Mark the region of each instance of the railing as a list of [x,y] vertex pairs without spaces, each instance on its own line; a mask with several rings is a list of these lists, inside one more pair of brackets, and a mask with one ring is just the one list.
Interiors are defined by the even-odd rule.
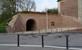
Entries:
[[[26,35],[30,35],[33,36],[34,35],[42,37],[41,38],[41,45],[43,49],[45,46],[45,40],[46,38],[45,37],[50,35],[54,35],[54,37],[56,37],[61,38],[62,36],[65,37],[66,44],[65,42],[66,46],[65,44],[66,50],[69,50],[70,46],[69,48],[69,39],[70,35],[77,35],[82,33],[82,32],[77,33],[79,32],[56,32],[50,33],[52,32],[42,33],[35,33],[31,32],[33,33],[27,33],[29,32],[25,33],[21,32],[22,33],[15,33],[16,36],[17,34],[17,47],[20,47],[20,40],[21,40],[20,36]],[[14,35],[14,33],[11,34],[10,32],[10,35]],[[7,36],[9,34],[8,32]],[[54,40],[54,39],[53,38],[53,40]]]

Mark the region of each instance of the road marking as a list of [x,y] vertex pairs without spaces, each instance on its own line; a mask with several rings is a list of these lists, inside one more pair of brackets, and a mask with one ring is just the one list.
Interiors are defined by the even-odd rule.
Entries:
[[[56,46],[46,46],[44,47],[56,48],[66,49],[66,47],[62,47]],[[82,50],[82,48],[74,48],[70,47],[69,49],[73,49]]]
[[[41,47],[41,45],[19,45],[22,47]],[[56,46],[51,46],[45,45],[45,47],[54,48],[66,49],[66,47],[62,47]],[[16,48],[17,44],[0,44],[0,46],[15,46]],[[82,48],[74,48],[70,47],[69,49],[71,49],[82,50]]]
[[17,44],[0,44],[0,46],[17,46]]

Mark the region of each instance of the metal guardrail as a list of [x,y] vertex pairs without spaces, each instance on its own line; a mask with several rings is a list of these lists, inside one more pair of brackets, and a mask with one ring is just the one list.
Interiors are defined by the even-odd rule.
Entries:
[[[34,35],[40,35],[41,36],[41,40],[42,44],[41,43],[43,49],[45,45],[44,44],[44,36],[47,34],[59,34],[57,33],[61,34],[59,33],[63,34],[66,38],[66,50],[69,50],[69,35],[72,34],[70,35],[75,34],[79,33],[77,32],[63,32],[61,33],[62,32],[51,33],[47,32],[49,33],[46,33],[42,34],[44,33],[38,34],[37,33]],[[20,36],[24,34],[19,34],[18,32],[17,37],[17,47],[20,47]],[[33,35],[35,33],[30,33],[32,34],[27,34],[29,35]],[[80,33],[81,33],[81,32],[80,31]]]
[[[66,39],[66,50],[69,50],[69,44],[68,46],[69,39],[69,35],[65,35]],[[17,47],[20,47],[20,34],[17,34]],[[44,44],[44,35],[41,35],[41,39],[42,45],[41,43],[42,47],[43,49],[45,45]]]
[[[80,34],[82,33],[82,32],[54,32],[50,33],[52,32],[48,32],[44,33],[46,32],[42,33],[37,33],[29,32],[31,33],[27,32],[27,33],[22,32],[20,33],[13,33],[17,35],[17,47],[20,47],[20,36],[23,35],[38,35],[36,36],[40,35],[41,37],[41,44],[43,49],[45,47],[44,38],[45,35],[53,34],[59,34],[59,37],[61,35],[65,36],[66,42],[66,50],[69,50],[69,35]],[[10,34],[12,33],[7,33]],[[56,36],[57,35],[55,35],[55,36]]]

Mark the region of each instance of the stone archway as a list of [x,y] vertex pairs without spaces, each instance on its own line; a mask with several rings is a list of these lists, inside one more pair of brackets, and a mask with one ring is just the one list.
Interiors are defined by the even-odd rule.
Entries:
[[35,26],[36,26],[35,20],[31,19],[29,19],[26,23],[26,31],[31,31],[35,30]]

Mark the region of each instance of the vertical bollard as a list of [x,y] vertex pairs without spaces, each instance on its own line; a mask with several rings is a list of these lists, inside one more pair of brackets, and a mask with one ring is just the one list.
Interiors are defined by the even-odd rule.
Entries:
[[42,48],[44,48],[44,36],[43,35],[41,36],[42,42]]
[[66,50],[69,50],[69,35],[66,35]]
[[21,35],[17,34],[17,47],[21,46],[19,44],[20,36]]

